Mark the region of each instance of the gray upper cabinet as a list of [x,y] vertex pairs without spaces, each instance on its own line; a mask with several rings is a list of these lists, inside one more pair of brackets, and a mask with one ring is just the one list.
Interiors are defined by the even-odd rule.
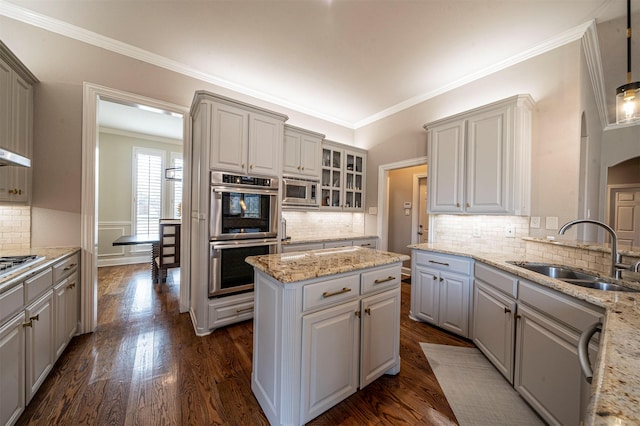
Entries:
[[428,134],[429,178],[428,183],[429,213],[507,214],[524,215],[529,214],[530,184],[531,115],[533,101],[529,95],[520,95],[425,125]]
[[319,181],[321,173],[322,142],[324,138],[324,135],[288,125],[284,125],[283,174],[283,175]]
[[[0,42],[0,148],[4,148],[28,158],[32,157],[33,117],[33,86],[38,80],[2,42]],[[25,203],[30,202],[30,179],[31,173],[29,168],[11,166],[9,167],[0,167],[0,202]]]

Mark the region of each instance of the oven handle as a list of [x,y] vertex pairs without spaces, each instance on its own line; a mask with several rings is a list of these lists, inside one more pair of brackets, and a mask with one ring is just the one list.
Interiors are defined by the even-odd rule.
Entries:
[[277,245],[277,239],[269,239],[267,240],[258,240],[228,241],[214,241],[210,242],[211,249],[227,249],[232,248],[253,247],[258,246]]
[[254,187],[250,188],[243,187],[241,188],[225,186],[212,186],[212,192],[217,193],[232,193],[255,194],[262,195],[277,196],[277,189],[263,189]]

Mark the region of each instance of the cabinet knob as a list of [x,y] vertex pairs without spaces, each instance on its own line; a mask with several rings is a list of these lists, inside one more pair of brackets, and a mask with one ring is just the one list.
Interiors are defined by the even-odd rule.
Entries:
[[32,321],[39,321],[39,314],[36,315],[29,318],[31,322]]
[[439,279],[440,282],[443,282],[444,280],[441,276]]
[[460,207],[460,203],[456,203],[456,207]]
[[29,321],[22,324],[23,327],[31,327],[33,326],[33,322],[34,321],[30,320]]
[[245,163],[242,163],[241,166],[242,169],[246,168],[245,167]]
[[437,276],[433,275],[433,280],[437,280]]
[[297,166],[297,169],[300,170],[301,170],[301,166]]
[[253,169],[254,165],[252,164],[250,164],[249,168],[252,169]]
[[519,314],[515,314],[514,317],[516,320],[521,318],[521,315]]
[[369,315],[371,315],[371,309],[369,308],[365,308],[365,313]]
[[360,318],[361,316],[361,312],[359,311],[355,311],[354,313],[356,317]]
[[469,208],[470,208],[470,203],[466,203],[466,207]]
[[301,170],[304,170],[304,166],[303,167],[302,165]]
[[504,313],[511,313],[511,309],[507,307],[504,307]]
[[14,188],[14,189],[7,190],[9,194],[20,195],[22,194],[22,190],[20,189]]

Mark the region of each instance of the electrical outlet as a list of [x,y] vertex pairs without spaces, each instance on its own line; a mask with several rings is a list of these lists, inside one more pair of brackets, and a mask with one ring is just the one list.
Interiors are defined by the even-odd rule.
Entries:
[[546,217],[546,219],[545,228],[548,230],[557,230],[558,228],[558,217]]
[[510,238],[515,238],[515,225],[511,224],[505,226],[505,237]]
[[533,228],[540,228],[540,217],[536,216],[532,216],[530,219],[530,227]]
[[474,225],[473,228],[472,237],[476,238],[480,238],[481,236],[480,226],[478,225]]

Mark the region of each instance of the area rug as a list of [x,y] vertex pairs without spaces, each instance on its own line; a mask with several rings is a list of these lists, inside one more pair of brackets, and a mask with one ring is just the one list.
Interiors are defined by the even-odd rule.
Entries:
[[458,421],[461,426],[470,425],[541,425],[545,424],[532,410],[507,381],[489,362],[478,349],[426,343],[421,342],[420,345]]

